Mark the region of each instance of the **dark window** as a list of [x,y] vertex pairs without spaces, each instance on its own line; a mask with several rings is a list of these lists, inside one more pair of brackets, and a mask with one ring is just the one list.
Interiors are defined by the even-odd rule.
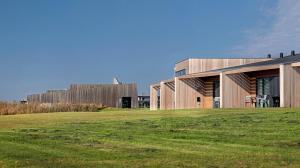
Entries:
[[201,98],[199,97],[197,97],[197,102],[201,102]]
[[220,81],[214,81],[213,86],[213,97],[220,97]]
[[275,96],[279,96],[279,77],[271,77],[269,78],[258,78],[257,81],[257,95],[260,96],[266,95]]
[[213,107],[216,108],[220,108],[220,81],[214,81],[213,84]]
[[280,105],[280,98],[279,77],[277,76],[278,77],[261,78],[257,78],[256,83],[256,91],[257,97],[264,97],[264,95],[270,96],[269,97],[269,106],[274,107],[279,107]]
[[186,75],[186,69],[181,70],[175,72],[175,77],[177,77],[181,76]]
[[131,97],[122,97],[122,108],[131,108]]

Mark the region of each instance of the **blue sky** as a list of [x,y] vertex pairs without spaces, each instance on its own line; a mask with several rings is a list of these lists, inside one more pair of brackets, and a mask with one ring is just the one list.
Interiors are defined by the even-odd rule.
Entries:
[[[251,57],[264,56],[269,53],[277,53],[282,50],[297,49],[299,42],[293,33],[299,35],[299,18],[297,12],[300,7],[298,0],[253,0],[249,1],[233,0],[220,1],[215,0],[66,0],[0,0],[0,100],[18,100],[29,94],[42,92],[48,89],[67,89],[71,83],[111,83],[114,76],[126,83],[137,82],[140,94],[144,92],[148,93],[149,85],[163,79],[167,79],[173,77],[173,69],[175,62],[190,57],[240,57],[244,56]],[[293,27],[285,28],[290,20],[294,17]],[[294,39],[292,45],[283,43],[287,39]],[[292,7],[294,12],[283,12]]]

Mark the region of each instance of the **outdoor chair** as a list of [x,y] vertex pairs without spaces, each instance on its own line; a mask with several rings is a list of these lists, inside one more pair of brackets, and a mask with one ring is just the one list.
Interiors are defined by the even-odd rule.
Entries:
[[270,105],[270,96],[268,95],[262,95],[264,96],[259,96],[257,97],[257,101],[258,107],[269,107]]
[[251,97],[252,101],[252,107],[256,108],[254,107],[256,107],[257,99],[257,98],[253,96]]
[[278,96],[274,96],[273,98],[272,96],[273,102],[273,106],[276,107],[280,107],[280,97]]
[[246,96],[244,101],[245,103],[245,107],[251,107],[252,105],[252,96],[250,95],[248,96]]
[[214,100],[214,108],[220,108],[220,97],[215,97]]

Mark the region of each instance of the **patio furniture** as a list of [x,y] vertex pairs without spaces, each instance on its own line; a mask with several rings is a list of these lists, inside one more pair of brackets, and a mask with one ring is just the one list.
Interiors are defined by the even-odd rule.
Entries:
[[214,97],[214,105],[213,103],[214,107],[215,108],[220,108],[220,97]]
[[244,101],[245,105],[245,107],[251,107],[252,105],[252,96],[250,95],[248,96],[246,96]]
[[276,107],[280,107],[280,97],[278,96],[274,96],[273,98],[272,96],[273,102],[273,106]]
[[261,105],[261,101],[262,97],[261,95],[257,95],[256,100],[256,107],[259,107],[257,108],[262,107]]
[[256,107],[257,99],[257,98],[252,96],[251,98],[252,100],[252,107],[256,108],[254,107]]
[[270,96],[268,95],[262,95],[264,96],[259,95],[256,99],[257,99],[257,107],[263,107],[261,108],[265,107],[269,107],[270,105]]

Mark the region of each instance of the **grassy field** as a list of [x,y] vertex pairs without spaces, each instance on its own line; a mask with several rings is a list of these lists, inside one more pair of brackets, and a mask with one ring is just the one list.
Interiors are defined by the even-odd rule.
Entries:
[[300,109],[231,109],[221,110],[181,110],[177,111],[119,110],[106,110],[99,112],[93,112],[29,114],[9,116],[0,116],[0,167],[273,167],[300,167]]

